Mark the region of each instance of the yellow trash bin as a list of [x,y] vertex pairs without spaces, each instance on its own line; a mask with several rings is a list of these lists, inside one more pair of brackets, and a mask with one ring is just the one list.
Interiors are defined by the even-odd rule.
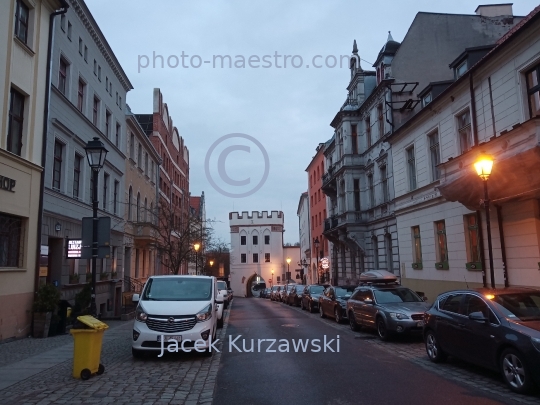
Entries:
[[102,342],[104,332],[109,326],[88,314],[77,318],[80,322],[89,327],[85,329],[71,329],[70,333],[74,336],[74,350],[73,373],[73,377],[88,380],[94,374],[101,375],[104,371],[104,367],[100,362]]

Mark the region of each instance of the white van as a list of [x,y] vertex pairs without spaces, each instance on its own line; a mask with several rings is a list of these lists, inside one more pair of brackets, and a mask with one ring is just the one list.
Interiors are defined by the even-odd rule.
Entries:
[[211,341],[215,341],[219,307],[223,307],[223,299],[219,296],[215,277],[203,276],[174,276],[153,276],[148,279],[140,295],[134,294],[132,300],[138,303],[133,328],[132,351],[133,357],[139,357],[145,353],[155,353],[159,356],[169,347],[184,351],[196,350],[208,356],[212,356]]

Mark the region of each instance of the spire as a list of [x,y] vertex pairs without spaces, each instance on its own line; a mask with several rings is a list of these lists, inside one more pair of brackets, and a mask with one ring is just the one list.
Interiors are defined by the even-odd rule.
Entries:
[[351,53],[356,54],[358,53],[358,50],[356,40],[354,40],[353,47],[353,52]]
[[395,41],[394,40],[391,34],[391,31],[388,31],[388,37],[387,42],[391,41]]

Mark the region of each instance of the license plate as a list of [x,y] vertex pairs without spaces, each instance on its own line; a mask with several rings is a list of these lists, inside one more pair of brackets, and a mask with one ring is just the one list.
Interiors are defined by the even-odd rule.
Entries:
[[[164,336],[165,341],[177,340],[175,341],[180,342],[182,341],[182,336],[180,335],[176,336]],[[161,342],[161,335],[158,335],[157,340],[159,342]]]
[[423,327],[424,325],[424,321],[418,321],[416,324],[417,327]]

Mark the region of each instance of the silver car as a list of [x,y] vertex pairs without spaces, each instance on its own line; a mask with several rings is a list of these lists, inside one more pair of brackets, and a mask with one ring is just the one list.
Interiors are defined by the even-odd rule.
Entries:
[[358,287],[347,302],[347,312],[351,329],[356,331],[362,327],[376,329],[381,340],[388,340],[393,334],[422,333],[424,312],[431,307],[417,294],[408,288],[393,284],[373,284]]

